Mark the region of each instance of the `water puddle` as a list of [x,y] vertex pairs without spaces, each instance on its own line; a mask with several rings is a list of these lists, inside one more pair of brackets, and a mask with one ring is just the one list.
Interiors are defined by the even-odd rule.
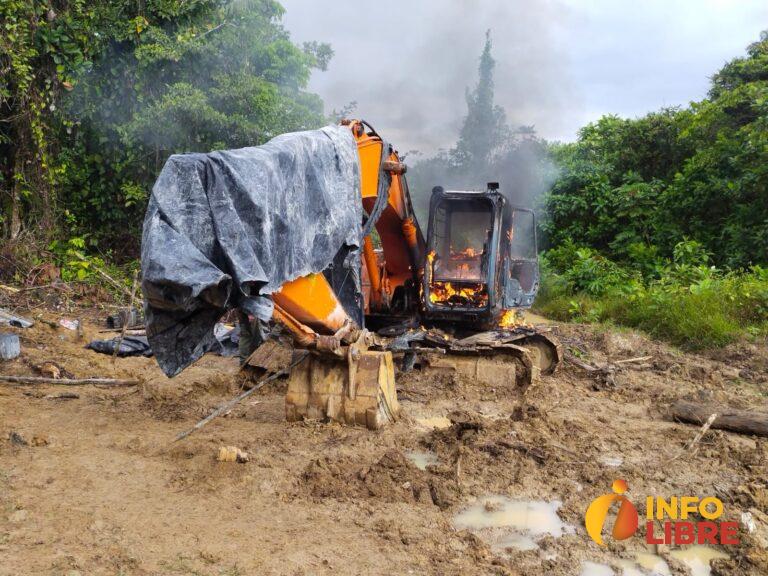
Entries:
[[602,465],[609,467],[618,467],[622,465],[624,461],[622,456],[617,455],[601,455],[598,460]]
[[641,552],[636,555],[636,561],[639,566],[649,572],[650,572],[651,576],[671,576],[670,568],[664,559],[657,555],[649,552]]
[[435,465],[439,463],[439,459],[435,453],[428,451],[415,450],[406,453],[406,457],[414,463],[416,467],[422,470],[426,470],[427,467],[431,465]]
[[701,545],[694,545],[683,549],[670,551],[670,556],[684,563],[690,570],[692,576],[709,576],[711,573],[710,561],[717,559],[725,559],[730,556],[720,551],[710,547]]
[[[710,562],[715,559],[728,558],[727,554],[707,546],[695,545],[686,548],[671,551],[670,556],[685,564],[690,572],[690,576],[710,576],[711,572]],[[615,564],[621,569],[620,576],[673,576],[669,566],[663,558],[650,552],[638,552],[633,560],[627,559],[618,559]],[[608,576],[614,574],[609,566],[592,562],[584,562],[580,576]]]
[[585,561],[582,566],[582,570],[579,576],[614,576],[614,572],[612,568],[606,564],[602,564],[588,561]]
[[514,500],[505,496],[491,495],[483,498],[456,515],[453,522],[457,529],[467,529],[475,533],[492,547],[498,553],[510,548],[521,550],[532,550],[537,548],[536,539],[546,535],[557,537],[573,532],[573,528],[562,521],[557,514],[562,502],[557,502]]
[[530,536],[518,533],[513,533],[506,536],[498,538],[496,542],[492,543],[492,548],[497,552],[502,552],[509,548],[513,548],[520,551],[535,550],[539,548],[535,540]]
[[432,416],[434,417],[417,418],[416,421],[421,427],[429,429],[444,429],[448,428],[452,425],[450,420],[444,416]]
[[622,569],[621,576],[672,576],[668,565],[664,559],[657,555],[647,552],[641,552],[635,555],[635,560],[621,559],[617,563]]
[[617,563],[621,569],[620,576],[647,576],[647,572],[641,570],[635,562],[631,560],[621,559]]

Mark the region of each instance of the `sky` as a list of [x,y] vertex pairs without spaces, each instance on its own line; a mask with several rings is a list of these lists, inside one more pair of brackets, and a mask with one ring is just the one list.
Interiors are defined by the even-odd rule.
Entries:
[[331,43],[335,53],[327,71],[314,71],[309,88],[323,97],[327,113],[356,101],[355,115],[368,121],[403,153],[414,150],[427,154],[454,146],[466,109],[465,90],[476,83],[478,62],[487,28],[491,30],[496,68],[496,102],[505,109],[511,125],[533,125],[540,135],[550,140],[573,141],[579,128],[607,113],[633,118],[665,106],[685,105],[705,97],[711,75],[730,59],[737,56],[768,27],[768,0],[393,0],[374,2],[367,0],[280,0],[287,11],[283,21],[295,42],[314,40]]

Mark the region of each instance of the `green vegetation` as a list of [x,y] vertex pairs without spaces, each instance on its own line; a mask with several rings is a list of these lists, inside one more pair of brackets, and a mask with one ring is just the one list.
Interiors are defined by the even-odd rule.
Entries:
[[[138,254],[140,226],[151,186],[166,158],[173,153],[257,145],[282,132],[319,126],[326,122],[320,97],[305,91],[312,69],[325,69],[333,53],[330,46],[313,42],[295,45],[281,23],[283,8],[275,0],[4,0],[0,8],[0,280],[37,279],[52,260],[64,280],[83,281],[108,274],[130,285]],[[512,127],[494,99],[494,62],[489,32],[479,60],[477,84],[466,94],[467,112],[455,146],[414,164],[409,175],[418,215],[423,218],[432,185],[475,189],[497,179],[514,202],[540,208],[544,282],[538,305],[542,312],[562,319],[607,322],[636,327],[677,344],[695,348],[719,345],[745,335],[765,335],[768,321],[768,33],[713,75],[708,97],[685,108],[664,109],[633,120],[608,115],[582,129],[574,143],[546,143],[528,126]]]
[[652,335],[686,348],[695,349],[724,345],[745,334],[755,336],[768,334],[768,269],[755,266],[746,271],[726,271],[710,265],[709,256],[696,241],[683,241],[675,247],[672,260],[657,260],[654,273],[644,276],[639,270],[620,266],[590,248],[578,247],[570,241],[547,252],[543,259],[544,280],[537,304],[539,312],[556,319],[589,322],[605,322],[638,328]]
[[718,265],[741,267],[768,262],[768,33],[763,33],[760,41],[749,46],[747,56],[733,60],[713,77],[709,97],[684,109],[667,109],[633,120],[607,116],[581,130],[577,143],[553,146],[552,151],[560,172],[547,200],[548,221],[544,227],[553,246],[568,240],[590,246],[621,261],[635,261],[638,253],[671,257],[674,246],[685,237],[700,241]]
[[312,68],[325,68],[333,52],[327,44],[294,45],[281,24],[282,6],[271,0],[159,0],[139,3],[132,0],[9,0],[0,6],[0,155],[0,189],[3,201],[0,222],[4,238],[26,249],[31,240],[45,250],[51,241],[81,238],[82,249],[122,260],[138,256],[139,232],[148,194],[160,168],[171,153],[257,145],[282,132],[324,125],[321,99],[305,90]]
[[746,57],[733,59],[714,75],[708,98],[685,109],[665,109],[632,121],[608,115],[582,129],[576,143],[552,145],[550,152],[560,172],[545,200],[544,235],[551,249],[545,254],[545,279],[538,309],[557,318],[609,322],[635,327],[682,346],[694,348],[722,345],[744,334],[766,334],[768,315],[768,209],[768,32],[759,41],[749,46]]

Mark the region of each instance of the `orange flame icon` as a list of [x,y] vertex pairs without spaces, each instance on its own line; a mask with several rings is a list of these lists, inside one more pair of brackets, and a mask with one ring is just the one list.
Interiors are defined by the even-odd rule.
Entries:
[[629,489],[625,480],[615,480],[612,485],[613,493],[603,495],[592,501],[585,515],[585,524],[588,534],[598,545],[605,546],[602,536],[603,527],[608,513],[614,502],[620,502],[620,507],[612,531],[612,537],[617,540],[623,540],[633,535],[638,527],[638,514],[636,508],[624,494]]

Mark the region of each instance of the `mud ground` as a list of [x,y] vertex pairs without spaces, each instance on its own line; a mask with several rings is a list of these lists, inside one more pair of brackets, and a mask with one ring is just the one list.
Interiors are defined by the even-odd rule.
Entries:
[[[554,329],[571,354],[594,363],[651,355],[648,362],[625,364],[609,385],[567,362],[528,391],[523,420],[510,417],[519,403],[509,381],[491,388],[447,374],[410,373],[398,376],[402,419],[379,433],[322,422],[287,423],[284,419],[284,382],[275,382],[199,432],[176,444],[172,439],[238,391],[237,360],[208,355],[172,381],[164,377],[151,358],[114,359],[82,348],[102,328],[95,312],[81,311],[83,334],[39,322],[29,329],[3,328],[21,335],[22,356],[0,364],[2,374],[34,374],[34,366],[52,360],[76,377],[140,378],[141,386],[124,388],[0,385],[0,575],[120,575],[509,574],[554,576],[580,574],[586,561],[607,564],[620,574],[619,561],[645,549],[643,527],[630,539],[599,548],[584,531],[583,515],[591,499],[609,492],[613,479],[624,478],[642,515],[645,495],[716,495],[724,501],[726,518],[741,521],[742,513],[751,512],[754,530],[740,529],[740,546],[721,547],[730,557],[713,563],[712,575],[768,574],[768,439],[710,430],[692,452],[684,450],[699,427],[671,421],[667,409],[679,397],[705,397],[745,408],[768,404],[768,346],[750,342],[702,355],[686,354],[637,334],[577,325],[560,325]],[[546,536],[534,550],[497,549],[481,533],[455,529],[452,518],[472,503],[488,495],[561,502],[559,518],[573,528],[561,537]],[[217,462],[218,448],[233,445],[249,453],[247,463]],[[422,471],[405,455],[414,450],[432,450],[439,461]],[[687,574],[687,568],[669,556],[670,546],[652,550],[668,560],[673,574]],[[16,312],[57,322],[61,313],[21,309]],[[451,420],[450,428],[429,428],[435,416]],[[78,398],[56,398],[63,393],[76,393]]]

